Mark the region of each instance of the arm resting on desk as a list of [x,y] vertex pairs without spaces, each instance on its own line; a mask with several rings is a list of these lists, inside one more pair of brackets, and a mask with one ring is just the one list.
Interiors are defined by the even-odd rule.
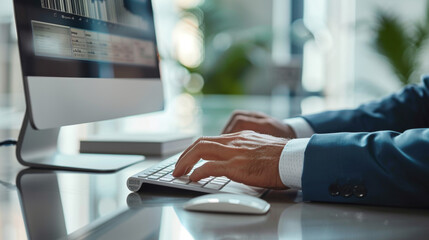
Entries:
[[302,181],[303,197],[305,201],[315,201],[348,203],[401,206],[425,207],[429,206],[429,150],[429,129],[413,129],[403,133],[388,131],[384,131],[372,133],[352,133],[314,134],[306,148]]

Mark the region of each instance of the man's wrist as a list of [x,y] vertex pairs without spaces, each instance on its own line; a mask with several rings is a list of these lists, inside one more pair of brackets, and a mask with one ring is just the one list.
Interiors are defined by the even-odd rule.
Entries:
[[313,129],[305,119],[300,117],[295,117],[297,118],[292,118],[284,120],[283,122],[291,128],[297,138],[307,138],[311,137],[314,133],[314,131]]
[[297,189],[301,189],[302,183],[301,179],[302,177],[304,162],[304,156],[305,150],[311,138],[302,138],[300,139],[293,139],[288,142],[282,152],[279,162],[279,174],[283,184],[290,188]]

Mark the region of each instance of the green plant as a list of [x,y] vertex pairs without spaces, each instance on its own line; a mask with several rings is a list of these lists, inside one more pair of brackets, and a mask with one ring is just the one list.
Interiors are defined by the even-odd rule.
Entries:
[[402,84],[405,85],[419,81],[419,76],[418,71],[420,70],[422,63],[421,59],[425,44],[429,36],[429,7],[426,7],[425,18],[422,20],[414,23],[408,24],[403,21],[395,14],[382,10],[378,10],[376,24],[374,30],[376,37],[375,36],[374,46],[377,51],[386,58],[390,66]]
[[[204,85],[202,91],[205,94],[245,94],[245,87],[246,75],[253,69],[257,67],[264,67],[255,60],[254,52],[261,49],[268,55],[271,42],[271,32],[265,29],[252,29],[240,30],[240,20],[235,12],[233,12],[226,7],[219,1],[204,1],[204,3],[196,8],[186,9],[182,12],[196,16],[200,23],[199,27],[204,36],[204,59],[200,66],[193,68],[186,68],[193,73],[199,73],[204,79]],[[222,34],[227,37],[230,42],[228,47],[224,49],[220,49],[215,45],[216,39]]]

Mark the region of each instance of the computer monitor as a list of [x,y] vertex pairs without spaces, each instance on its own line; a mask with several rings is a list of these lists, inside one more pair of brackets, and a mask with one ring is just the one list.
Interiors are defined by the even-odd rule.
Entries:
[[62,126],[105,120],[162,110],[164,97],[160,75],[152,4],[150,0],[14,0],[16,22],[26,102],[27,108],[17,146],[17,158],[20,163],[27,166],[49,168],[97,171],[114,171],[141,160],[142,156],[118,156],[87,154],[68,156],[59,154],[57,150],[57,141],[59,130]]

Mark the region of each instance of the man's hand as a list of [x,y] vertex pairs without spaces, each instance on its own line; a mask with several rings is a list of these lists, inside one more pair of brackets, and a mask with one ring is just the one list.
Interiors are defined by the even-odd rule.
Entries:
[[292,138],[296,138],[296,134],[291,127],[269,116],[262,113],[249,112],[243,111],[235,111],[230,118],[224,129],[222,133],[226,134],[243,131],[244,130],[251,130],[260,133],[280,137],[292,139]]
[[243,132],[222,135],[217,137],[204,137],[199,139],[186,150],[181,156],[176,164],[173,176],[178,177],[188,174],[192,169],[194,165],[202,159],[209,161],[200,167],[194,170],[189,179],[195,182],[211,176],[225,176],[234,181],[253,186],[278,189],[285,189],[287,188],[282,182],[279,175],[279,161],[281,153],[288,141],[287,139],[275,137],[250,131],[241,131]]

